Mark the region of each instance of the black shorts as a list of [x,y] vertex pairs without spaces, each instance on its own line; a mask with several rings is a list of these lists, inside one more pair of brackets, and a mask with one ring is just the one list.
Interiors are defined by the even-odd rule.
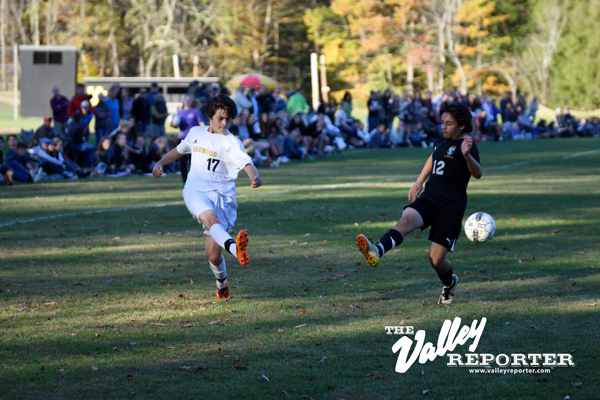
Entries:
[[421,230],[431,227],[428,240],[446,247],[449,251],[453,252],[455,244],[461,231],[462,225],[462,218],[458,218],[455,214],[422,198],[417,198],[414,202],[403,208],[405,209],[409,207],[414,209],[419,213],[423,220],[423,226]]

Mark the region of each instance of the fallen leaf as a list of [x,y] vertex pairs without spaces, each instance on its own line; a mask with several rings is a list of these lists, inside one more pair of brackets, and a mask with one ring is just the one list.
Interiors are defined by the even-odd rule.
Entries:
[[583,382],[573,382],[571,386],[577,389],[581,389],[583,385]]
[[113,349],[111,350],[118,352],[121,350],[117,347],[113,347]]
[[591,306],[595,307],[598,305],[595,303],[589,303],[591,304],[587,304],[587,306]]
[[432,390],[423,390],[423,395],[424,395],[430,392]]
[[209,324],[213,325],[217,325],[218,323],[218,321],[210,321]]
[[306,324],[303,324],[295,326],[295,328],[301,328],[305,326],[306,326]]
[[557,230],[552,231],[552,234],[555,234],[559,232],[559,229],[555,229]]
[[201,307],[198,307],[198,309],[204,310],[208,309],[207,308],[203,306],[199,306]]
[[303,254],[301,255],[306,259],[310,258],[306,255],[304,254]]
[[129,345],[132,346],[136,346],[139,345],[135,342],[130,342]]
[[268,382],[269,382],[269,379],[266,375],[262,374],[262,379]]
[[378,293],[388,293],[388,291],[378,291]]
[[163,257],[164,260],[169,261],[172,259],[169,257]]
[[48,303],[43,303],[46,305],[59,305],[55,302],[50,302]]
[[166,324],[160,323],[156,323],[155,326],[159,326],[162,327],[166,326]]
[[65,245],[59,244],[58,247],[61,248],[65,248]]
[[292,240],[291,242],[290,240],[290,245],[292,245],[292,246],[297,244],[297,240]]
[[[98,367],[97,366],[93,366],[91,367],[92,371],[98,371]],[[66,199],[65,200],[66,202]]]
[[184,298],[187,296],[185,294],[181,293],[177,296],[179,297]]
[[308,244],[307,242],[302,242],[304,243],[300,243],[299,246],[304,246]]
[[158,318],[158,322],[160,322],[162,318],[160,315]]
[[302,314],[303,314],[307,312],[307,309],[303,310],[299,313]]

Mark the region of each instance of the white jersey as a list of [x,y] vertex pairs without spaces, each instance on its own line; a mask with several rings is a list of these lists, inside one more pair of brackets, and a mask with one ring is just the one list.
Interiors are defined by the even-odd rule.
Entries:
[[224,196],[235,198],[235,181],[239,172],[247,165],[252,163],[251,157],[247,154],[241,141],[227,130],[225,134],[216,134],[208,132],[208,126],[198,126],[192,128],[185,139],[176,147],[180,154],[191,154],[191,168],[186,182],[184,192],[209,192],[214,191]]

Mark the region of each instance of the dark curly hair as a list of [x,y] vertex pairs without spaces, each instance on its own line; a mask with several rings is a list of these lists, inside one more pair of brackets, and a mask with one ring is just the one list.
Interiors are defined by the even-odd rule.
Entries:
[[228,112],[228,117],[233,119],[237,114],[237,108],[236,104],[229,96],[222,94],[218,95],[218,96],[210,98],[207,103],[206,110],[206,116],[210,119],[213,117],[218,109],[222,109]]
[[473,127],[472,122],[473,118],[471,113],[468,107],[461,103],[455,102],[451,102],[445,101],[440,107],[439,113],[441,117],[445,113],[450,113],[457,122],[459,127],[465,127],[460,129],[463,134],[469,133],[473,131]]

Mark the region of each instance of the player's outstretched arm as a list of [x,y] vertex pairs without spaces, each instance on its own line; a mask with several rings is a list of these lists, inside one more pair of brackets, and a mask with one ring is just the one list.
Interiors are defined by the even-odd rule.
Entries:
[[258,172],[255,166],[251,164],[247,164],[244,168],[244,170],[248,175],[251,180],[251,187],[253,188],[257,188],[261,186],[262,182],[258,174]]
[[178,152],[177,148],[175,148],[170,151],[160,160],[156,163],[154,167],[152,172],[155,177],[159,178],[163,173],[163,166],[168,165],[177,160],[183,155]]
[[416,182],[409,191],[408,199],[412,202],[415,201],[423,189],[423,185],[430,173],[433,165],[433,160],[431,155],[426,162],[423,169]]
[[463,142],[461,146],[461,150],[467,163],[468,168],[472,176],[477,179],[481,178],[483,173],[481,165],[471,156],[470,152],[473,145],[473,138],[467,135],[464,138]]

